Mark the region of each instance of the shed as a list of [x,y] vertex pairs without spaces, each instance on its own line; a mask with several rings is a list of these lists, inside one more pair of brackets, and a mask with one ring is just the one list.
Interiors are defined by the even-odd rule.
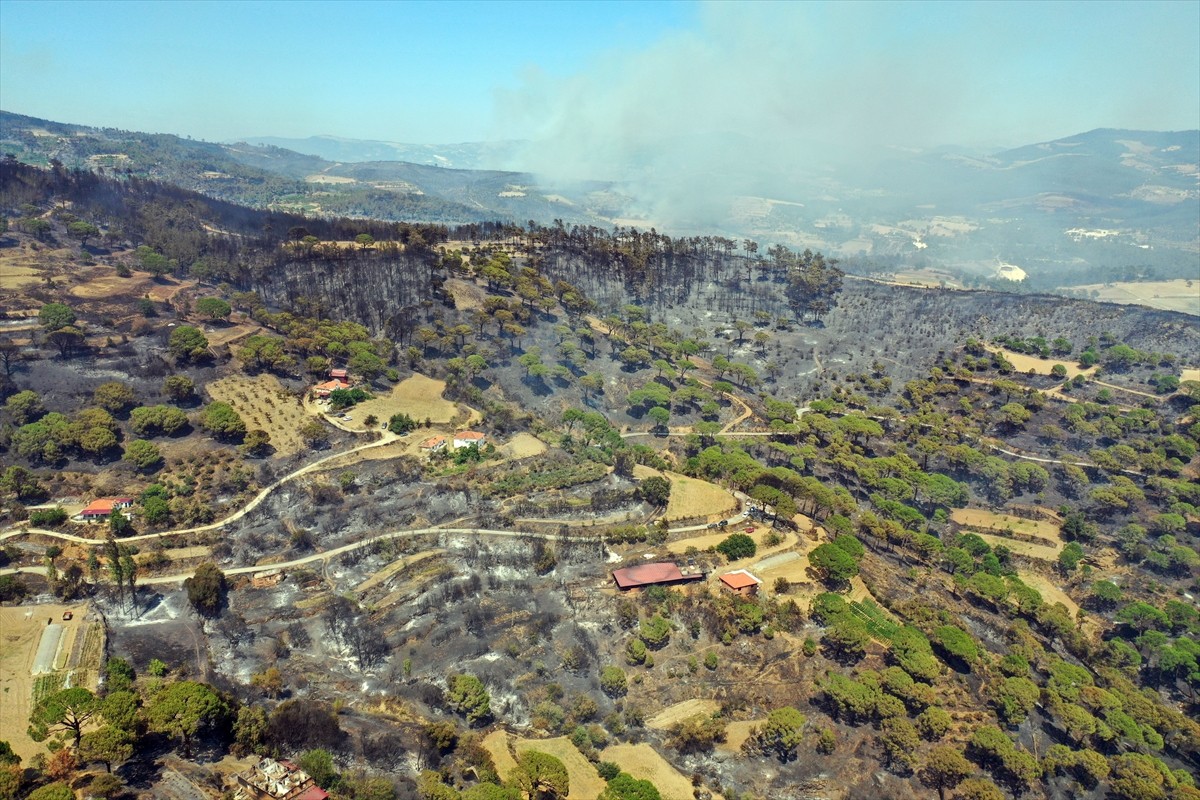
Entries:
[[745,569],[740,569],[719,576],[721,583],[729,590],[739,595],[748,596],[755,595],[762,581]]

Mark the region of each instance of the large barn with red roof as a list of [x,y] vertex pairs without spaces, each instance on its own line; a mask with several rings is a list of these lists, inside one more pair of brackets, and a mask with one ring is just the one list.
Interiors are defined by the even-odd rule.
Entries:
[[655,585],[667,585],[702,580],[705,574],[699,567],[691,566],[682,568],[672,562],[656,562],[645,564],[640,564],[613,571],[613,577],[618,587],[623,590]]

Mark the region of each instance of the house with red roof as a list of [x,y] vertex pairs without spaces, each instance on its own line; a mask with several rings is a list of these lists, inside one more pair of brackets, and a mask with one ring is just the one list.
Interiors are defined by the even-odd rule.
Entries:
[[134,502],[132,498],[124,497],[110,497],[106,498],[97,498],[79,513],[78,518],[83,521],[90,522],[105,521],[109,519],[114,511],[123,511],[132,507]]
[[700,580],[704,579],[704,572],[697,566],[680,567],[672,562],[655,562],[646,564],[640,564],[613,571],[613,577],[618,588],[625,590],[656,585],[670,585]]
[[348,379],[334,378],[330,380],[314,386],[312,390],[313,394],[321,399],[329,396],[331,392],[340,389],[347,389],[351,387]]
[[428,438],[420,442],[418,446],[421,451],[432,452],[440,451],[445,449],[447,441],[445,436],[437,435]]
[[752,596],[756,594],[762,581],[745,569],[740,569],[721,575],[719,579],[726,589],[741,596]]

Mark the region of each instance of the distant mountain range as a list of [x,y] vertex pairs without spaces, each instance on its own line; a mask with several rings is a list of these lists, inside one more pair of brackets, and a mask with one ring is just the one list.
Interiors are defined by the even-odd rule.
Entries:
[[421,165],[476,170],[494,170],[513,165],[528,143],[517,141],[459,143],[455,144],[415,144],[325,136],[294,138],[267,136],[252,136],[232,140],[226,144],[248,143],[261,146],[281,148],[335,162],[403,161]]
[[[622,181],[562,182],[494,168],[529,148],[521,142],[420,145],[319,137],[298,140],[251,136],[252,142],[221,143],[52,122],[0,111],[0,152],[43,166],[55,158],[66,166],[153,177],[232,202],[298,212],[452,224],[491,220],[633,225],[678,234],[711,234],[825,250],[869,271],[931,266],[961,274],[992,275],[1000,262],[1019,265],[1037,286],[1091,282],[1109,275],[1194,276],[1200,264],[1200,131],[1157,132],[1102,129],[987,155],[951,149],[925,153],[892,153],[871,161],[802,171],[773,156],[788,150],[747,141],[732,146],[703,138],[644,150],[631,163],[613,168]],[[721,147],[723,159],[705,159],[706,147]]]

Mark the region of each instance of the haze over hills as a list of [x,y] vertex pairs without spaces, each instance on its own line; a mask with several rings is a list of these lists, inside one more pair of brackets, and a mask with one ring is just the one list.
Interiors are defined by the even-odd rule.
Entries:
[[448,144],[416,144],[320,135],[301,138],[269,136],[248,136],[230,140],[227,144],[247,143],[261,146],[281,148],[338,162],[404,161],[422,165],[465,169],[497,169],[511,166],[514,158],[529,143],[517,141],[505,142],[471,142]]
[[[862,271],[933,267],[965,280],[991,280],[999,263],[1018,264],[1036,289],[1130,278],[1194,277],[1200,240],[1200,131],[1160,132],[1099,129],[1063,139],[992,153],[950,148],[926,151],[889,150],[871,159],[831,160],[814,170],[811,145],[761,142],[740,134],[702,133],[673,142],[650,142],[609,165],[605,182],[499,169],[522,160],[535,164],[537,145],[518,142],[418,145],[324,137],[296,140],[256,137],[256,143],[224,144],[50,122],[5,112],[0,117],[0,148],[24,161],[44,164],[54,157],[70,168],[109,168],[163,179],[222,199],[297,212],[450,223],[493,219],[631,226],[680,234],[718,235],[818,249],[835,254]],[[279,147],[273,142],[296,143],[310,153]],[[391,153],[417,160],[371,160]]]

